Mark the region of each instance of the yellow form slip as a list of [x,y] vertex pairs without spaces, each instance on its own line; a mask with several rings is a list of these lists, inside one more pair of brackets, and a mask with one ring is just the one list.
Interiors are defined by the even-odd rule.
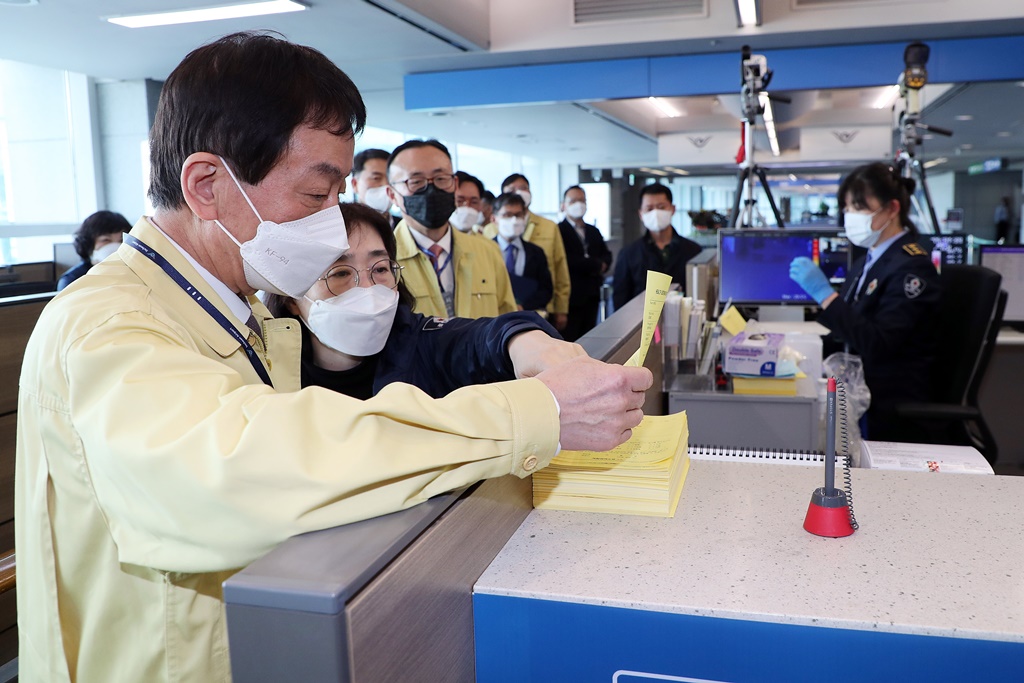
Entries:
[[[533,474],[534,502],[535,508],[659,516],[670,517],[674,515],[689,467],[688,446],[688,427],[685,412],[664,416],[645,416],[627,442],[607,452],[575,451],[562,451],[549,466]],[[641,366],[645,359],[664,305],[671,281],[669,275],[648,271],[640,346],[625,366]]]

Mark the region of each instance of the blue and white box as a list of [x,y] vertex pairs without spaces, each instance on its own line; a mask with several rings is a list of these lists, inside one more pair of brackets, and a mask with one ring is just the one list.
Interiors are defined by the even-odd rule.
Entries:
[[733,374],[768,377],[775,377],[780,355],[785,339],[785,334],[771,333],[756,333],[748,334],[745,330],[733,338],[727,345],[723,370],[728,374]]

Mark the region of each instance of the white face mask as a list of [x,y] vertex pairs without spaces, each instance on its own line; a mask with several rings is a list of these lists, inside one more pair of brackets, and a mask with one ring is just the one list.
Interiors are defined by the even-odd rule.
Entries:
[[468,206],[462,206],[456,208],[449,218],[449,223],[461,232],[469,232],[473,226],[482,223],[482,215],[479,211]]
[[520,196],[523,200],[528,208],[532,200],[532,193],[528,190],[515,190],[514,192]]
[[642,222],[647,229],[652,232],[660,232],[670,226],[673,212],[668,210],[653,209],[645,213],[641,214]]
[[847,237],[855,245],[866,248],[872,247],[877,242],[884,227],[876,231],[872,230],[872,224],[873,218],[881,209],[870,214],[858,213],[848,211],[844,212],[844,229]]
[[391,207],[392,203],[388,194],[386,185],[382,185],[374,188],[370,188],[361,193],[359,197],[360,202],[369,207],[382,213],[387,213]]
[[113,242],[105,245],[94,250],[90,258],[91,264],[96,265],[112,254],[116,252],[121,245],[121,242]]
[[335,350],[357,357],[366,357],[378,353],[384,348],[394,321],[399,298],[398,289],[391,289],[383,285],[374,285],[370,287],[354,287],[340,295],[323,300],[313,301],[307,315],[306,323],[312,333],[325,345]]
[[349,249],[346,227],[339,205],[334,205],[301,219],[280,223],[263,220],[226,162],[220,158],[244,198],[260,222],[254,237],[244,243],[238,241],[218,219],[214,221],[226,235],[240,247],[246,282],[255,289],[299,299],[333,263]]
[[498,234],[508,242],[520,236],[524,233],[526,225],[525,218],[507,217],[498,217],[497,222],[497,226]]
[[585,214],[587,210],[587,206],[585,202],[580,201],[576,201],[569,204],[566,208],[566,215],[577,220],[582,218]]

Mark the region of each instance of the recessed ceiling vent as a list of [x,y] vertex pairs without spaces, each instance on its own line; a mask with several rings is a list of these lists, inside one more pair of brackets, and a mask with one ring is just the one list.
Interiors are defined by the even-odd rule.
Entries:
[[706,17],[708,0],[574,0],[574,18],[576,24],[582,24],[607,21],[618,21],[634,19]]
[[38,5],[38,0],[0,0],[0,5],[9,6],[29,6]]

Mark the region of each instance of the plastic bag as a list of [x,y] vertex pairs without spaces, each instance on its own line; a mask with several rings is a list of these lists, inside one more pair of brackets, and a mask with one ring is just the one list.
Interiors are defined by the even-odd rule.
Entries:
[[[826,377],[834,377],[843,384],[843,389],[837,389],[837,402],[841,404],[837,409],[837,427],[836,442],[837,452],[842,452],[844,440],[854,466],[859,468],[862,441],[858,422],[870,406],[871,395],[864,378],[863,363],[859,356],[839,351],[827,357],[823,362]],[[845,401],[846,422],[844,439],[844,426],[842,418],[842,405]]]

